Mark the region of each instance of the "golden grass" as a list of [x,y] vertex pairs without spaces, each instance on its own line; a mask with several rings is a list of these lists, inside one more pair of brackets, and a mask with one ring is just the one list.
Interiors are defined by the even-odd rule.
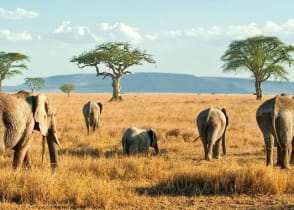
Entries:
[[[48,153],[45,162],[45,166],[41,166],[41,138],[38,133],[34,133],[34,139],[32,147],[32,169],[15,171],[11,170],[12,151],[7,151],[0,162],[0,208],[66,208],[141,209],[170,209],[217,208],[234,207],[238,202],[240,208],[248,208],[248,197],[258,197],[261,206],[268,207],[267,198],[272,201],[271,207],[292,206],[294,201],[294,169],[282,170],[276,167],[272,168],[265,167],[265,156],[263,139],[255,120],[255,111],[261,102],[255,100],[254,96],[248,95],[207,95],[185,94],[125,94],[123,102],[108,102],[111,94],[73,94],[70,98],[63,94],[48,94],[57,114],[58,134],[63,147],[59,152],[59,167],[54,174],[50,170]],[[197,115],[201,110],[211,106],[226,107],[230,119],[227,134],[227,155],[219,160],[205,161],[201,140],[193,141],[198,135],[195,120]],[[158,155],[124,157],[122,154],[121,137],[125,129],[131,126],[147,128],[152,127],[158,133],[160,154]],[[82,114],[82,107],[88,100],[101,101],[104,105],[99,129],[88,136]]]

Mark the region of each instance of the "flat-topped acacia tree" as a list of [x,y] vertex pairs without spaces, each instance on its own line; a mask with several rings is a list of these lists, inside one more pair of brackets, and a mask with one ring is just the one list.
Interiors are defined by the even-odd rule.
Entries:
[[287,64],[291,65],[293,61],[292,54],[294,51],[294,46],[283,43],[280,39],[276,37],[260,36],[256,36],[241,40],[233,41],[229,46],[225,53],[222,55],[221,60],[224,61],[223,70],[224,72],[233,71],[246,70],[250,72],[255,80],[256,99],[261,101],[262,97],[262,91],[261,84],[266,81],[270,78],[288,80],[287,75],[288,73],[285,68],[283,64]]
[[[148,54],[144,51],[134,48],[127,42],[107,42],[99,45],[94,49],[89,51],[73,57],[70,62],[78,63],[77,64],[79,68],[91,67],[95,67],[96,71],[96,76],[103,76],[103,79],[107,77],[111,77],[112,81],[113,93],[112,97],[109,101],[117,101],[122,100],[121,93],[120,81],[122,77],[132,72],[126,70],[130,67],[136,65],[142,65],[144,62],[149,63],[155,63],[151,55]],[[108,67],[104,70],[100,70],[100,66],[103,66]]]
[[27,55],[16,52],[5,52],[1,51],[0,54],[0,92],[2,89],[2,84],[3,80],[8,79],[18,74],[22,74],[21,70],[26,69],[27,69],[27,67],[23,61],[28,61],[29,59],[29,57]]

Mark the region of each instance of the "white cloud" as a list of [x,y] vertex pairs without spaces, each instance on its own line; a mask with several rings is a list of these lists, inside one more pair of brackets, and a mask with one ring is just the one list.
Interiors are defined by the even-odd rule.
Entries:
[[111,36],[115,38],[124,39],[136,42],[141,42],[143,39],[142,35],[139,32],[137,28],[133,27],[130,26],[124,23],[115,23],[111,25],[112,24],[106,23],[101,23],[99,26],[100,29],[105,32],[110,33],[110,37]]
[[0,18],[5,19],[17,20],[29,18],[34,18],[38,16],[40,14],[34,11],[30,11],[20,8],[15,9],[14,11],[6,10],[2,8],[0,8]]
[[154,41],[158,39],[158,35],[155,35],[147,34],[146,33],[145,38],[151,41]]
[[279,24],[272,21],[268,21],[264,24],[260,24],[252,23],[245,25],[238,25],[220,26],[202,27],[198,27],[189,29],[181,30],[171,30],[166,32],[160,33],[160,37],[176,37],[178,38],[183,37],[206,38],[220,37],[224,37],[224,36],[236,39],[240,39],[252,36],[260,35],[277,36],[285,36],[294,35],[294,19],[288,19],[285,23]]
[[88,27],[84,26],[75,26],[69,21],[65,21],[56,28],[54,33],[57,38],[69,42],[93,42],[125,40],[137,43],[145,41],[157,41],[161,39],[171,38],[179,40],[183,38],[196,39],[209,41],[214,40],[222,40],[243,39],[248,37],[260,35],[271,36],[277,36],[283,39],[294,41],[294,19],[290,19],[281,24],[270,20],[262,24],[252,23],[240,25],[231,25],[223,26],[217,25],[205,27],[201,26],[188,29],[177,29],[166,31],[146,33],[146,34],[140,32],[138,28],[130,26],[124,23],[117,22],[112,24],[104,22],[99,24],[97,28],[92,30]]
[[63,21],[60,26],[57,27],[54,31],[53,36],[54,38],[62,40],[66,42],[75,43],[82,43],[97,42],[101,40],[101,38],[100,38],[87,27],[85,26],[73,26],[70,21]]
[[64,33],[72,31],[72,27],[70,26],[71,22],[69,21],[64,21],[60,26],[55,29],[55,33]]
[[113,25],[111,25],[107,23],[102,23],[98,26],[103,30],[106,31],[110,31],[117,27],[117,23]]
[[31,34],[27,32],[13,33],[9,30],[0,30],[0,39],[4,39],[8,41],[14,42],[21,41],[28,41],[32,40],[32,36]]

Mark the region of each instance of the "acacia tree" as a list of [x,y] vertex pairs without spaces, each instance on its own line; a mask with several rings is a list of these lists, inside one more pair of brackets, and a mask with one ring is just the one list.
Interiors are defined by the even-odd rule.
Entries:
[[29,78],[25,78],[25,85],[26,85],[30,88],[32,93],[35,91],[33,90],[38,90],[43,88],[44,86],[45,80],[43,78],[37,77],[31,78],[33,77],[27,77]]
[[[73,57],[70,61],[71,62],[77,63],[79,68],[91,67],[95,67],[96,71],[96,76],[103,76],[103,80],[107,77],[111,77],[112,81],[113,92],[112,97],[109,101],[116,101],[122,99],[120,92],[121,91],[120,82],[121,78],[127,74],[132,73],[126,69],[134,65],[141,65],[145,62],[150,63],[156,63],[152,58],[152,56],[143,51],[134,48],[127,42],[107,42],[97,46],[95,49],[89,51]],[[108,68],[106,70],[102,70],[99,68],[102,64]]]
[[291,57],[291,52],[294,52],[294,47],[290,45],[287,45],[281,41],[277,37],[259,36],[255,36],[244,40],[234,41],[230,44],[223,56],[222,54],[221,60],[225,62],[223,66],[223,72],[242,70],[240,69],[248,70],[252,75],[255,80],[256,99],[259,100],[262,98],[262,89],[261,87],[262,83],[272,77],[274,79],[280,79],[288,81],[287,75],[288,73],[285,68],[282,64],[289,64],[289,67],[293,61]]
[[26,55],[20,53],[14,52],[7,53],[2,51],[0,53],[0,92],[2,88],[2,81],[6,79],[8,79],[18,74],[21,74],[21,70],[26,69],[27,69],[27,66],[21,61],[28,60],[29,60],[29,57]]
[[63,85],[58,88],[62,91],[62,92],[67,93],[68,97],[69,97],[71,92],[75,90],[75,86],[72,84],[63,84]]

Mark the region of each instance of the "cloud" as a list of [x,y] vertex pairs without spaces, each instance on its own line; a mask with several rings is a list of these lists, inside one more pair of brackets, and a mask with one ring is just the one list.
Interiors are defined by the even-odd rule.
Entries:
[[208,38],[227,37],[237,39],[243,39],[252,36],[260,35],[273,36],[285,36],[294,35],[294,19],[288,19],[285,23],[279,24],[272,21],[268,21],[264,24],[250,23],[246,25],[237,25],[221,26],[199,27],[189,29],[179,30],[170,30],[166,32],[161,32],[159,37],[165,37],[178,38],[182,37],[199,38]]
[[123,39],[132,41],[137,42],[141,42],[143,39],[142,35],[140,34],[138,29],[134,27],[128,25],[124,23],[116,23],[112,24],[106,23],[102,23],[98,25],[100,30],[110,34],[111,37],[118,39]]
[[0,8],[0,18],[4,19],[17,20],[25,19],[30,18],[34,18],[38,16],[40,14],[34,11],[30,11],[20,8],[15,9],[14,11],[6,10],[2,8]]
[[53,38],[62,40],[66,42],[75,43],[84,43],[97,42],[101,41],[101,38],[100,38],[87,27],[85,26],[73,26],[71,22],[69,21],[63,21],[60,26],[59,26],[55,29],[53,34],[52,36]]
[[147,40],[154,41],[158,39],[158,35],[156,35],[146,34],[145,37]]
[[144,34],[137,28],[121,22],[111,23],[104,22],[99,24],[98,28],[92,29],[86,26],[75,26],[69,21],[64,21],[55,29],[54,34],[55,38],[68,42],[90,42],[115,41],[119,40],[124,41],[128,41],[137,43],[141,43],[145,41],[159,41],[165,39],[175,39],[179,40],[184,39],[190,39],[220,42],[235,39],[244,39],[248,37],[260,35],[271,36],[276,36],[289,41],[294,40],[294,19],[290,19],[281,24],[270,20],[262,24],[253,23],[238,25],[228,25],[226,26],[216,25],[204,27],[205,26],[194,27],[187,29],[177,29],[161,31],[158,32],[154,31],[153,32]]
[[9,30],[0,30],[0,39],[3,39],[11,42],[24,41],[28,41],[32,40],[32,36],[31,34],[27,32],[13,33]]
[[69,25],[71,24],[70,21],[64,21],[62,24],[55,29],[55,33],[64,33],[72,31],[72,27]]

